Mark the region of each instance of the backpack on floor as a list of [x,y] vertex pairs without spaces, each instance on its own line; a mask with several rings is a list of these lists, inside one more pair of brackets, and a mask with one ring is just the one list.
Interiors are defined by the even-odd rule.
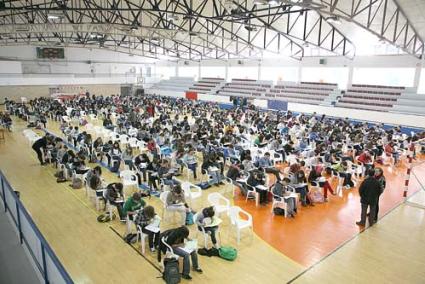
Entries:
[[236,259],[237,257],[237,251],[235,248],[231,247],[220,247],[219,250],[219,256],[224,259],[230,261],[232,261]]
[[[104,213],[102,214],[97,217],[97,221],[101,223],[105,223],[111,221],[111,219],[109,213]],[[116,217],[114,213],[113,212],[112,219],[115,219]]]
[[72,181],[72,188],[75,189],[81,189],[83,187],[83,183],[81,178],[73,178]]
[[181,279],[181,276],[179,272],[179,263],[177,259],[175,258],[165,258],[164,261],[164,266],[163,277],[164,281],[168,284],[175,284],[180,283]]
[[285,210],[283,208],[275,207],[273,210],[274,215],[285,215]]
[[310,198],[313,203],[323,203],[324,201],[324,197],[322,193],[318,190],[314,190],[309,193],[309,196]]
[[136,243],[137,239],[137,234],[133,233],[130,233],[124,237],[124,241],[129,244],[132,243]]
[[207,182],[202,182],[197,185],[203,190],[208,189],[210,186],[211,185]]

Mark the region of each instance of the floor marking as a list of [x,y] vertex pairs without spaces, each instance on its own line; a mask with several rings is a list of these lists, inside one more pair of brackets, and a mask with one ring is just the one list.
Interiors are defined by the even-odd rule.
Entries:
[[[339,245],[339,246],[332,251],[317,262],[312,265],[287,282],[287,284],[293,283],[293,282],[306,273],[316,266],[335,253],[347,244],[369,229],[377,226],[377,222],[374,226],[370,227],[370,226],[363,229],[347,240]],[[402,202],[398,204],[397,204],[387,212],[380,218],[378,218],[378,221],[383,219],[384,218],[389,214],[399,207],[405,203]]]
[[[128,244],[129,246],[141,256],[150,264],[157,270],[161,273],[162,273],[161,269],[145,256],[136,248],[130,244]],[[119,236],[119,237],[122,241],[123,239],[120,233],[111,226],[109,226],[110,229]]]

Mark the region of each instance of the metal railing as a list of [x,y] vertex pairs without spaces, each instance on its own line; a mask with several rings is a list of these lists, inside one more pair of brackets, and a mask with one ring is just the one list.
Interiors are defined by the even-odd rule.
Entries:
[[21,245],[25,246],[35,265],[37,270],[41,275],[45,283],[52,283],[59,284],[64,283],[69,284],[74,283],[53,251],[37,227],[29,214],[9,183],[1,170],[0,171],[0,196],[3,202],[5,212],[10,216],[14,226],[16,226]]

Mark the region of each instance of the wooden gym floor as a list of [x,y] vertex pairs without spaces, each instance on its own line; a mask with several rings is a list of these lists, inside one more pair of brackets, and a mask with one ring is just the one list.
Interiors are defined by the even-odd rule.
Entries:
[[[425,263],[425,242],[424,210],[405,205],[401,205],[383,217],[377,225],[360,233],[354,223],[359,215],[357,189],[343,192],[342,197],[330,197],[330,202],[302,210],[295,220],[271,216],[269,207],[255,209],[252,203],[236,198],[235,203],[253,213],[255,234],[252,240],[249,233],[243,233],[241,244],[237,246],[234,231],[229,231],[228,219],[224,220],[221,236],[222,243],[238,247],[238,259],[234,262],[200,256],[200,264],[204,271],[202,275],[192,273],[194,283],[283,283],[291,281],[298,283],[359,283],[371,280],[375,283],[401,282],[406,283],[423,283]],[[51,166],[41,167],[28,143],[21,133],[27,123],[15,119],[15,132],[6,134],[6,142],[0,142],[0,167],[16,190],[21,191],[21,199],[51,246],[76,283],[137,283],[163,283],[157,270],[156,254],[146,253],[147,260],[138,253],[138,246],[131,247],[121,240],[119,234],[124,236],[125,226],[117,221],[106,224],[97,223],[96,218],[99,213],[85,195],[84,189],[72,190],[67,183],[57,184],[53,175],[55,171]],[[381,216],[401,201],[401,185],[389,188],[381,199]],[[208,189],[201,200],[194,203],[195,211],[207,205],[206,194],[215,190],[224,193],[225,187]],[[161,205],[158,198],[153,197],[145,200],[161,213]],[[105,169],[102,176],[109,182],[118,180],[116,176]],[[395,169],[394,181],[402,181],[404,168]],[[49,121],[49,130],[59,134],[58,125]],[[163,222],[162,230],[178,225],[171,222]],[[388,182],[394,178],[386,172]],[[418,184],[412,183],[411,189],[418,188]],[[192,225],[191,236],[195,232]],[[231,193],[225,195],[230,198]]]

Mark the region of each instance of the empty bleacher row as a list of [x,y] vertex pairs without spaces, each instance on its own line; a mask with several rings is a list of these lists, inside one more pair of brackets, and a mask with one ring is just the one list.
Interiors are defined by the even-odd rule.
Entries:
[[170,79],[166,80],[162,80],[151,87],[151,89],[155,90],[172,91],[182,92],[186,91],[195,84],[193,77],[171,77]]
[[208,94],[212,92],[216,91],[216,89],[220,87],[224,84],[225,84],[225,79],[223,78],[216,78],[204,77],[195,82],[192,86],[191,85],[187,91]]
[[336,84],[303,82],[299,83],[291,82],[278,82],[274,87],[270,89],[270,92],[264,95],[268,98],[279,100],[284,100],[290,102],[310,104],[318,105],[323,103],[330,95],[338,93],[338,88]]
[[272,81],[245,79],[234,79],[230,82],[226,82],[224,78],[202,78],[196,82],[193,78],[183,77],[173,77],[168,80],[161,81],[153,87],[153,89],[185,92],[189,91],[198,93],[231,96],[280,100],[295,103],[341,107],[346,108],[387,112],[411,113],[416,114],[425,115],[425,96],[416,94],[416,90],[412,88],[395,86],[352,84],[344,91],[339,90],[337,84],[316,82],[293,82],[281,81],[274,85]]
[[367,110],[384,111],[391,111],[394,105],[397,105],[397,101],[403,93],[413,92],[413,90],[409,88],[401,87],[385,86],[377,85],[362,85],[354,84],[349,86],[346,91],[342,93],[342,97],[337,101],[336,106],[341,107],[359,109]]

